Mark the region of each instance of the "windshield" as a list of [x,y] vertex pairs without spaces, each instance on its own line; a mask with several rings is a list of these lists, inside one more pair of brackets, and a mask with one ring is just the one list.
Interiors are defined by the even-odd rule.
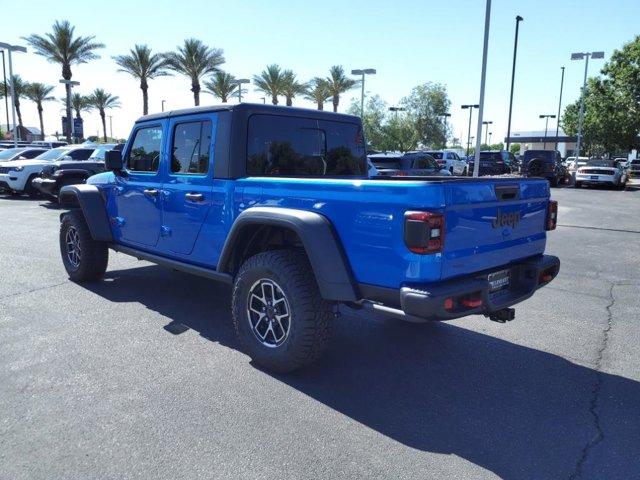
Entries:
[[11,148],[6,150],[0,151],[0,160],[4,160],[12,158],[15,154],[16,154],[21,152],[25,150],[21,148]]
[[480,158],[481,160],[496,161],[503,161],[503,159],[500,152],[480,152]]
[[37,160],[42,160],[51,161],[56,160],[60,158],[66,154],[70,150],[67,148],[56,148],[45,152],[34,158]]
[[585,163],[589,166],[610,167],[614,168],[614,161],[609,160],[593,159],[595,160],[590,160]]
[[528,161],[529,160],[535,158],[539,158],[547,160],[555,160],[555,151],[537,150],[529,150],[524,153],[524,159]]
[[113,144],[105,144],[96,146],[94,151],[89,158],[89,159],[94,160],[104,160],[106,151],[112,150],[117,145]]
[[438,160],[443,158],[443,152],[425,152],[430,155],[435,159]]

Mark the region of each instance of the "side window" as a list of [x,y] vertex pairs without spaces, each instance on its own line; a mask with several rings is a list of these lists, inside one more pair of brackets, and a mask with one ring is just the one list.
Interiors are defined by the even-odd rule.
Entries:
[[196,122],[182,123],[176,125],[174,129],[171,162],[171,173],[180,174],[205,174],[208,172],[211,138],[212,125],[210,121],[200,121]]
[[132,171],[145,172],[156,172],[158,168],[160,156],[162,140],[162,128],[158,126],[142,128],[137,130],[126,162],[128,169]]
[[321,121],[303,118],[266,115],[253,115],[249,121],[247,144],[247,174],[275,176],[279,175],[300,176],[350,176],[366,174],[366,161],[363,137],[358,125],[349,123]]
[[74,160],[80,160],[78,161],[87,160],[93,151],[93,149],[76,149],[78,150],[73,150],[69,152],[69,156]]
[[44,150],[31,150],[33,151],[28,151],[24,153],[24,154],[20,156],[23,157],[27,159],[32,159],[44,152]]

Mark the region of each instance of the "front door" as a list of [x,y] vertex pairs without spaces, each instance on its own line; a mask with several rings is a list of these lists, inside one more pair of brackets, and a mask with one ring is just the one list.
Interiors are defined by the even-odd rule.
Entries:
[[116,189],[115,196],[116,216],[111,218],[117,241],[149,247],[154,247],[158,242],[160,231],[162,215],[162,182],[160,166],[163,133],[161,125],[140,126],[134,133],[134,138],[124,156],[125,171],[116,177]]
[[212,204],[212,138],[215,138],[215,117],[203,117],[202,119],[192,118],[186,120],[174,119],[170,125],[170,141],[168,170],[163,188],[163,224],[161,232],[162,236],[159,247],[163,252],[190,255],[204,221]]

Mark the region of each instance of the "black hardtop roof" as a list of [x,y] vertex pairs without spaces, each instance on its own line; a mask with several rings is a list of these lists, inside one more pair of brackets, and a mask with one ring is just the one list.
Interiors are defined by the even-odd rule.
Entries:
[[338,121],[359,122],[359,117],[350,115],[312,109],[262,104],[242,103],[234,105],[218,105],[194,107],[151,114],[137,118],[136,123],[175,117],[222,111],[239,111],[247,115],[256,114],[273,114],[289,116],[301,116],[309,118]]

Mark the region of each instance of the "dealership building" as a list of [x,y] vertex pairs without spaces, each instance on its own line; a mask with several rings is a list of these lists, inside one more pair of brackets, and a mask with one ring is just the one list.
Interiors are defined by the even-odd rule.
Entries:
[[557,149],[563,158],[573,155],[576,148],[577,136],[567,136],[563,130],[559,129],[557,137],[555,134],[555,129],[548,131],[545,137],[545,130],[539,131],[528,131],[512,132],[510,137],[504,141],[511,144],[518,143],[521,145],[520,155],[528,150],[554,149],[557,141]]

